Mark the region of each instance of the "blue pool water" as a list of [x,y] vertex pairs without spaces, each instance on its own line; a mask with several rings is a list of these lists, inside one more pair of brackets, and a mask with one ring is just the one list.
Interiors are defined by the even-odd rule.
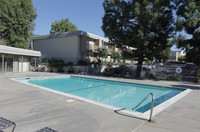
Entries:
[[[29,83],[41,86],[48,88],[78,96],[92,100],[111,105],[123,108],[130,109],[130,110],[137,105],[140,101],[144,99],[147,94],[151,92],[153,93],[155,99],[154,106],[156,106],[176,95],[180,93],[185,90],[179,89],[169,88],[156,86],[137,84],[121,82],[109,81],[106,80],[92,79],[80,77],[75,77],[71,76],[71,77],[49,78],[33,79],[23,80]],[[149,97],[140,107],[136,109],[136,111],[141,112],[145,112],[150,109],[151,103],[151,98]]]

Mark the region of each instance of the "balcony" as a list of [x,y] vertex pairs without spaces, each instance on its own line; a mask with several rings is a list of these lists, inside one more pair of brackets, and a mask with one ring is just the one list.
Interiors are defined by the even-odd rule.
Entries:
[[88,43],[87,42],[86,47],[87,51],[92,52],[94,52],[94,44]]

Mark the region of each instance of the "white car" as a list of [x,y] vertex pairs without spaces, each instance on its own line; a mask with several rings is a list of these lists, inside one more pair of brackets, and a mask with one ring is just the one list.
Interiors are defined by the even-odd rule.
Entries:
[[145,70],[149,70],[153,68],[151,65],[142,65],[142,69]]
[[159,66],[163,66],[163,63],[159,62],[155,62],[152,64],[156,67]]

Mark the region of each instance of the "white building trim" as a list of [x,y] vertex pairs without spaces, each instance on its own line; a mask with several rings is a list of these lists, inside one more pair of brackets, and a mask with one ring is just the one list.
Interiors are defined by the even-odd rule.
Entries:
[[40,51],[36,51],[24,49],[12,47],[1,45],[0,46],[0,54],[4,54],[19,55],[29,56],[36,57],[40,57],[41,56],[41,52]]
[[108,43],[109,41],[109,39],[103,37],[90,33],[80,30],[76,31],[68,32],[57,33],[48,35],[43,35],[31,37],[32,40],[44,39],[51,38],[56,38],[69,36],[73,36],[82,35],[95,39],[99,39],[104,41]]

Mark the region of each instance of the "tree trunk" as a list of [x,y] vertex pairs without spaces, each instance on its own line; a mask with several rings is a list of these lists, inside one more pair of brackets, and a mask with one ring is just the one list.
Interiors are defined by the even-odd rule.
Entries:
[[144,60],[143,56],[140,56],[138,59],[138,61],[136,73],[136,78],[140,79],[141,75],[142,68],[143,58]]

